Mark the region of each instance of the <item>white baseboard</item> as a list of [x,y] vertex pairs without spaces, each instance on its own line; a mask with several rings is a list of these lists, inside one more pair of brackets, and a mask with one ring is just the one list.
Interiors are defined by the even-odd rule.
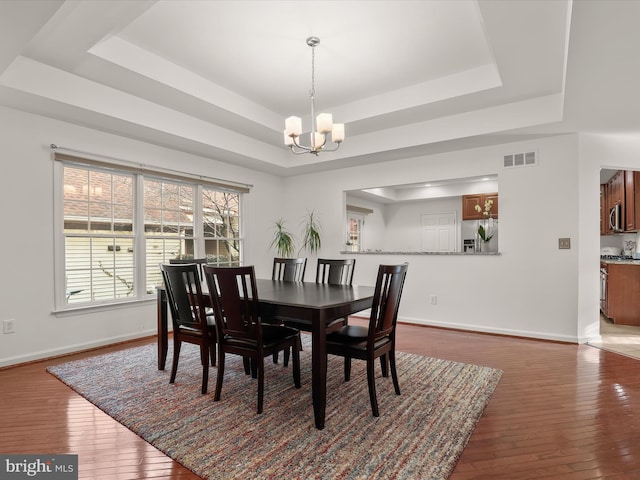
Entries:
[[437,327],[476,332],[529,338],[536,339],[556,341],[570,343],[581,343],[577,337],[566,336],[562,335],[551,334],[544,332],[529,331],[512,329],[503,329],[491,327],[474,325],[459,323],[452,323],[404,317],[399,317],[398,321],[404,323]]
[[78,352],[91,349],[96,348],[145,337],[156,335],[157,331],[154,327],[153,329],[148,330],[125,335],[106,338],[90,342],[70,345],[55,349],[45,350],[34,352],[28,354],[5,358],[0,359],[0,367],[11,366],[45,359]]

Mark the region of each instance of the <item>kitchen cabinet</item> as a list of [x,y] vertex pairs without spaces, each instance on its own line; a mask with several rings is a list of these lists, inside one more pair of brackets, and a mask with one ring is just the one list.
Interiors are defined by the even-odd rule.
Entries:
[[[622,225],[620,225],[620,229],[624,229],[624,212],[625,190],[625,176],[624,171],[618,171],[609,181],[607,184],[607,212],[610,212],[618,204],[622,210]],[[613,229],[612,230],[609,218],[607,221],[607,230],[608,234],[621,233]]]
[[625,231],[630,232],[637,232],[640,228],[640,171],[624,171],[625,185],[625,212],[624,216],[625,220]]
[[479,194],[463,195],[462,199],[463,203],[462,208],[462,220],[474,220],[486,218],[482,212],[478,212],[474,207],[479,204],[483,211],[486,200],[493,200],[493,205],[491,211],[491,218],[498,218],[498,193],[488,193],[486,194]]
[[[632,232],[636,232],[640,231],[640,171],[619,171],[605,184],[601,185],[600,198],[601,211],[600,230],[601,235],[609,235],[619,233]],[[617,204],[621,210],[620,229],[616,232],[611,228],[609,217],[610,212]]]
[[607,201],[607,184],[601,184],[600,187],[600,235],[605,235],[609,234],[609,228],[608,217],[609,213]]
[[637,301],[640,295],[640,263],[601,263],[601,273],[606,271],[601,287],[601,312],[616,324],[640,326],[640,302]]

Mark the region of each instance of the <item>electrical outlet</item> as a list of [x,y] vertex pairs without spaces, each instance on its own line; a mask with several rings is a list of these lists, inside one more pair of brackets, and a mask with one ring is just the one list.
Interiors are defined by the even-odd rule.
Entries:
[[3,321],[3,333],[6,334],[14,333],[15,331],[15,320],[13,319],[8,319]]
[[431,295],[430,297],[430,301],[432,305],[436,305],[437,303],[437,295]]
[[570,242],[570,238],[559,238],[559,249],[570,249],[571,247]]

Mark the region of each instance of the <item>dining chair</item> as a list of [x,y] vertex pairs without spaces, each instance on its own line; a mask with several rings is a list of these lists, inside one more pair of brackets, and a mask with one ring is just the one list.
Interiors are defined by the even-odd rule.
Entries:
[[351,285],[353,278],[355,266],[355,259],[323,259],[319,258],[317,261],[316,278],[314,282],[337,285]]
[[345,382],[350,380],[352,358],[365,360],[370,400],[373,416],[378,417],[379,413],[375,383],[375,359],[380,358],[383,376],[388,378],[387,360],[388,358],[395,392],[398,396],[401,393],[397,376],[395,357],[395,345],[397,316],[408,264],[398,265],[380,265],[378,272],[374,295],[368,327],[347,325],[328,335],[326,347],[328,354],[344,357],[344,370]]
[[[317,261],[317,265],[315,282],[318,283],[334,285],[352,285],[356,259],[319,259]],[[348,317],[344,317],[336,320],[327,326],[327,333],[334,331],[337,327],[348,325]]]
[[161,264],[160,267],[165,284],[167,300],[172,318],[174,348],[170,384],[175,382],[182,342],[199,345],[202,368],[202,386],[201,390],[204,395],[207,391],[208,383],[209,357],[211,361],[211,365],[216,366],[216,334],[214,318],[211,311],[207,311],[207,301],[202,292],[198,266],[194,263],[186,264]]
[[171,264],[196,264],[198,267],[198,271],[200,279],[202,282],[204,279],[202,267],[207,264],[207,258],[194,258],[192,259],[170,259],[169,262]]
[[273,280],[293,281],[304,281],[307,262],[307,258],[274,258],[273,264],[272,277]]
[[[307,258],[281,258],[275,257],[273,263],[272,276],[272,280],[276,280],[302,282],[306,273]],[[273,317],[265,320],[266,323],[271,323],[279,325],[283,325],[286,319]],[[287,367],[289,358],[289,352],[285,350],[284,357],[284,365]],[[273,363],[278,363],[278,352],[273,354]]]
[[224,267],[204,266],[204,273],[215,314],[218,343],[218,369],[214,401],[220,401],[225,365],[225,357],[227,353],[238,355],[250,360],[252,368],[256,370],[258,382],[258,395],[257,414],[263,413],[264,382],[264,357],[291,348],[293,352],[293,376],[295,388],[300,388],[300,361],[299,356],[300,332],[296,329],[282,325],[263,324],[259,314],[259,299],[253,266],[233,267]]

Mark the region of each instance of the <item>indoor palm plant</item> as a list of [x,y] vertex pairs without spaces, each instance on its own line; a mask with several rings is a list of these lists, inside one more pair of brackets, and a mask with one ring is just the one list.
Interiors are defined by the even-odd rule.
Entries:
[[[307,250],[312,254],[317,253],[321,246],[321,236],[320,232],[321,228],[320,223],[314,211],[308,211],[301,223],[302,230],[301,233],[302,243],[297,254],[299,257],[303,250]],[[286,229],[284,219],[278,219],[274,225],[274,236],[270,246],[275,249],[276,253],[281,257],[286,258],[292,257],[295,252],[295,246],[296,240],[294,235]]]
[[282,218],[275,222],[274,236],[270,246],[275,249],[277,253],[280,257],[287,258],[292,256],[295,250],[295,238],[285,227],[285,222]]
[[302,251],[302,250],[307,249],[311,254],[315,254],[321,247],[321,240],[320,231],[321,227],[316,215],[315,215],[314,211],[308,211],[306,216],[302,222],[302,233],[303,243],[298,253],[298,257]]

